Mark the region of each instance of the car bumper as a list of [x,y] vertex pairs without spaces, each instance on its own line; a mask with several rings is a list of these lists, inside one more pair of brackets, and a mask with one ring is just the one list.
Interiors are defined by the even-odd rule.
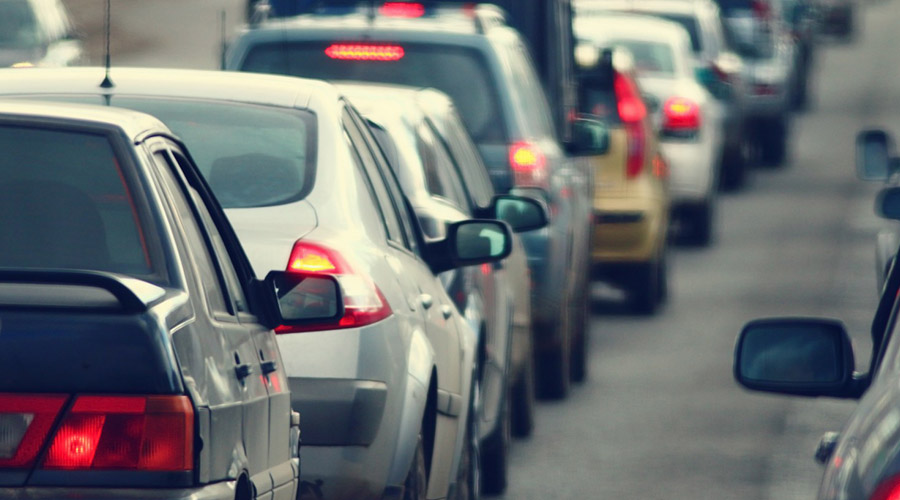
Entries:
[[661,148],[669,167],[669,191],[671,202],[674,206],[680,203],[701,201],[709,198],[713,192],[715,181],[716,155],[710,142],[660,142]]
[[652,195],[649,189],[645,196],[621,197],[617,198],[601,196],[594,201],[593,233],[591,255],[593,265],[621,262],[645,262],[655,258],[666,237],[667,216],[668,210],[667,201]]
[[[292,407],[301,414],[301,473],[300,498],[324,499],[339,498],[380,499],[388,485],[402,483],[411,460],[418,434],[427,393],[428,380],[419,380],[414,376],[413,335],[405,330],[396,316],[363,328],[279,335],[278,340],[291,389]],[[420,363],[431,363],[423,358]]]
[[182,489],[153,489],[119,488],[28,487],[16,488],[0,488],[0,498],[11,500],[105,500],[119,499],[152,500],[234,500],[236,481],[229,481],[208,485],[200,488]]

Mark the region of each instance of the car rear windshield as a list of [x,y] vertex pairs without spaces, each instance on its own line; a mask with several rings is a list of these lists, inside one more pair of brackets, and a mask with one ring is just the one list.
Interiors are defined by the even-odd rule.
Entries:
[[641,74],[656,76],[673,76],[675,72],[673,53],[669,45],[664,43],[633,40],[610,40],[607,45],[617,47],[623,47],[629,51],[632,55],[634,60],[636,70]]
[[151,235],[139,216],[138,206],[133,195],[137,190],[125,180],[133,177],[122,170],[121,162],[106,135],[5,125],[0,128],[0,216],[0,267],[15,268],[90,270],[114,272],[144,278],[155,275],[147,247]]
[[753,10],[753,4],[758,0],[716,0],[721,10],[724,14],[730,14],[735,11],[748,10]]
[[692,16],[665,13],[661,13],[657,16],[678,23],[688,32],[690,38],[692,50],[695,54],[701,52],[703,49],[702,41],[699,24],[696,18]]
[[[450,46],[426,44],[400,44],[372,43],[378,46],[391,48],[367,52],[365,42],[297,42],[264,44],[252,48],[242,65],[243,71],[283,74],[336,81],[341,80],[377,82],[436,88],[446,93],[454,100],[471,135],[477,143],[506,143],[506,136],[496,87],[482,55],[475,50]],[[337,52],[331,47],[343,47]]]
[[234,102],[125,97],[117,97],[112,100],[113,105],[141,111],[155,116],[161,120],[187,144],[195,161],[223,208],[247,208],[285,204],[303,199],[309,192],[313,184],[316,164],[316,126],[315,115],[308,111],[242,104]]

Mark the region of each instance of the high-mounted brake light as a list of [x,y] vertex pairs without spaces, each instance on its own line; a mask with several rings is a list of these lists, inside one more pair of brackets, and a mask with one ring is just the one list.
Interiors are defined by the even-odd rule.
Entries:
[[644,169],[646,140],[643,121],[646,116],[646,108],[634,81],[617,72],[614,78],[614,90],[617,100],[617,105],[619,116],[625,127],[627,142],[626,177],[630,179],[639,176]]
[[513,175],[513,180],[516,187],[530,187],[549,188],[549,175],[547,170],[546,159],[543,153],[535,144],[525,141],[520,141],[511,145],[509,149],[509,160]]
[[[344,315],[339,320],[335,321],[303,325],[279,326],[275,330],[278,334],[320,330],[327,330],[359,327],[375,323],[389,317],[393,312],[381,291],[372,280],[355,272],[350,265],[337,251],[318,244],[301,240],[295,242],[286,271],[309,275],[333,275],[338,279],[343,297]],[[302,299],[310,302],[330,300],[330,297],[317,297],[314,290],[306,294]],[[328,289],[322,292],[332,294]]]
[[56,418],[68,398],[63,395],[29,395],[0,393],[0,468],[31,468],[42,446],[46,440]]
[[662,131],[664,135],[684,137],[694,137],[699,131],[701,124],[701,118],[699,106],[691,100],[680,97],[672,97],[665,102],[663,109],[663,118]]
[[403,58],[405,54],[403,47],[396,45],[351,44],[333,44],[325,49],[325,54],[330,58],[338,60],[373,61],[388,62],[393,61],[397,61]]
[[82,470],[187,471],[193,469],[193,449],[194,413],[190,400],[185,396],[130,396],[78,396],[56,432],[41,467],[45,469]]
[[424,16],[425,12],[425,8],[422,3],[412,2],[390,1],[384,3],[379,9],[379,13],[384,16],[389,17],[416,18]]

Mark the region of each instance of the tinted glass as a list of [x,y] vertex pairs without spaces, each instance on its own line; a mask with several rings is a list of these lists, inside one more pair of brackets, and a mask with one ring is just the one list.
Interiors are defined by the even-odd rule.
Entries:
[[27,0],[0,0],[0,48],[26,48],[33,47],[40,43],[39,34],[34,14]]
[[242,65],[242,71],[283,74],[330,80],[347,80],[377,82],[436,88],[448,94],[455,102],[466,125],[477,143],[505,143],[505,134],[498,103],[498,94],[482,55],[476,51],[463,48],[422,44],[403,44],[402,57],[394,61],[371,61],[332,59],[325,53],[331,42],[300,43],[260,45],[252,49]]
[[126,175],[107,137],[75,132],[4,126],[0,128],[0,214],[0,267],[25,268],[52,268],[96,270],[143,276],[152,274],[150,255],[147,249],[147,230],[141,225],[133,195],[133,188],[126,184]]
[[702,51],[702,40],[700,30],[696,17],[661,13],[658,16],[682,25],[688,33],[690,37],[692,49],[694,53],[698,53]]
[[674,59],[671,47],[663,43],[648,42],[633,40],[611,40],[608,45],[624,47],[633,55],[636,70],[641,74],[646,74],[655,76],[666,75],[674,75]]
[[720,8],[723,13],[728,14],[734,11],[739,10],[752,10],[755,0],[716,0]]
[[302,199],[308,194],[313,184],[316,164],[316,124],[314,114],[305,111],[226,103],[136,98],[115,98],[113,105],[142,111],[156,116],[190,146],[191,154],[223,208],[257,207],[284,204]]

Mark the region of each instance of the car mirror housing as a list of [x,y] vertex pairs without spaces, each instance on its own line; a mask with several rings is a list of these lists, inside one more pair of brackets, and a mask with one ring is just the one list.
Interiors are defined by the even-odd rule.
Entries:
[[888,179],[892,173],[894,144],[891,135],[881,129],[867,129],[859,132],[856,138],[856,163],[857,175],[864,180],[870,180],[883,181]]
[[746,325],[739,336],[735,351],[734,376],[741,385],[751,390],[784,394],[811,396],[856,397],[853,386],[854,359],[850,341],[844,326],[838,321],[823,319],[791,318],[774,318],[752,321]]
[[492,202],[488,217],[504,221],[517,233],[541,229],[549,224],[549,214],[546,203],[537,199],[525,196],[506,194],[495,196]]
[[426,244],[426,259],[432,270],[436,274],[455,268],[500,261],[508,256],[512,250],[512,232],[508,224],[502,221],[485,219],[470,219],[454,223],[448,226],[446,239]]
[[301,326],[338,320],[344,315],[344,307],[340,285],[335,276],[279,271],[271,271],[266,277],[259,289],[262,295],[261,299],[266,303],[271,317],[271,326]]
[[578,117],[573,123],[573,138],[571,142],[567,144],[567,152],[572,155],[578,155],[591,156],[604,154],[608,151],[609,145],[609,133],[608,128],[604,122],[600,120],[583,117]]
[[875,210],[878,215],[885,218],[893,220],[900,220],[900,187],[895,186],[885,188],[881,190],[876,198],[875,206]]

